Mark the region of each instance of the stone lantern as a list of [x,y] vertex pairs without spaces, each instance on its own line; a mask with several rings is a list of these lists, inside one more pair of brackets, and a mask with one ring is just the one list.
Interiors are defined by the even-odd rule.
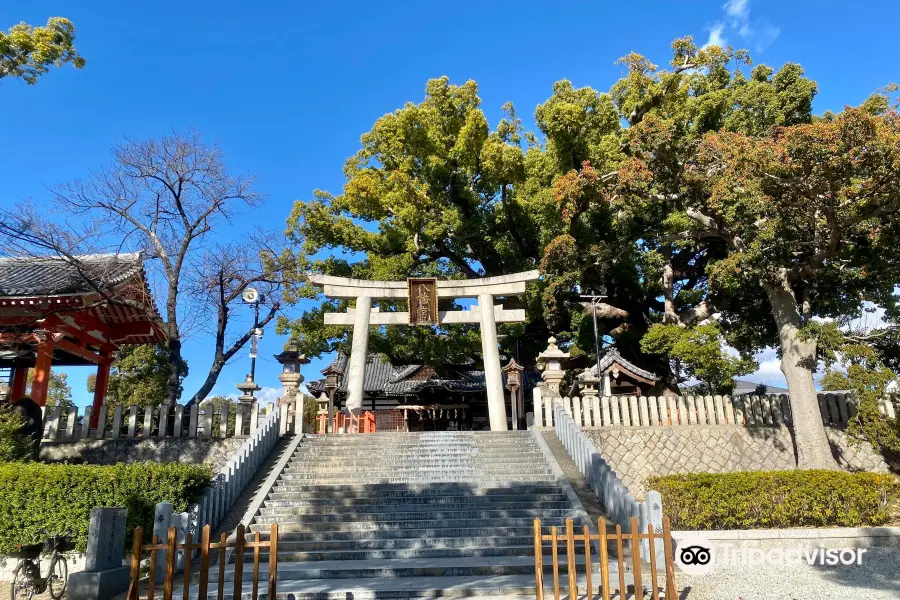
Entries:
[[548,340],[548,345],[547,349],[539,354],[536,360],[536,364],[537,370],[541,372],[542,378],[544,382],[544,390],[549,397],[561,397],[560,387],[565,374],[563,367],[563,362],[570,358],[570,354],[562,351],[558,347],[556,343],[556,338],[551,336]]
[[282,365],[282,372],[277,378],[282,382],[285,392],[281,402],[288,404],[294,401],[298,392],[299,384],[303,382],[304,378],[301,373],[301,366],[310,362],[305,356],[298,351],[296,345],[290,342],[281,353],[274,356],[277,362]]
[[326,429],[331,429],[333,434],[334,404],[334,396],[336,391],[340,385],[340,380],[344,372],[332,363],[320,372],[325,376],[325,387],[328,397],[327,420]]
[[511,359],[509,363],[500,370],[507,375],[507,382],[506,386],[510,393],[512,416],[511,421],[513,430],[524,429],[525,427],[520,422],[524,417],[524,402],[521,394],[523,367],[517,364],[515,360]]
[[248,404],[255,402],[254,393],[260,390],[262,388],[255,383],[251,374],[248,374],[243,382],[236,385],[237,389],[243,393],[238,398],[239,401]]

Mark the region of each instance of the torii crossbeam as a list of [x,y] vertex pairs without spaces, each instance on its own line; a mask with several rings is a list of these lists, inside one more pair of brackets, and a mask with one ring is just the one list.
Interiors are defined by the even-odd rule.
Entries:
[[[507,309],[493,303],[495,297],[517,296],[525,293],[527,282],[538,280],[539,271],[533,270],[514,274],[478,279],[456,280],[442,280],[419,278],[402,281],[373,281],[316,274],[309,276],[312,283],[323,287],[325,296],[337,299],[356,299],[356,305],[343,313],[326,313],[325,325],[352,325],[353,331],[349,370],[347,408],[356,414],[362,410],[364,373],[367,353],[369,325],[440,325],[470,323],[480,323],[486,387],[491,431],[507,431],[507,424],[496,326],[497,322],[524,322],[526,318],[524,309]],[[477,298],[478,304],[469,310],[449,311],[438,311],[438,298]],[[408,300],[411,310],[403,312],[381,312],[372,309],[372,299]]]

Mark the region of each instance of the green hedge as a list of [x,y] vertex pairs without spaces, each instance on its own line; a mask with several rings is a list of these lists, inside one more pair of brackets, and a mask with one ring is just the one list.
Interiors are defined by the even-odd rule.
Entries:
[[172,502],[176,511],[183,511],[191,501],[195,500],[210,480],[212,473],[208,466],[146,463],[120,464],[110,466],[27,463],[0,463],[0,554],[14,550],[17,544],[29,544],[41,541],[49,534],[65,533],[72,536],[78,551],[85,550],[91,510],[97,507],[123,507],[128,509],[127,524],[128,539],[134,527],[152,528],[155,504],[165,501]]
[[883,525],[891,520],[900,490],[898,479],[892,475],[814,470],[656,476],[648,479],[647,488],[660,491],[665,513],[670,517],[673,529],[693,530],[746,529],[800,527],[851,527]]

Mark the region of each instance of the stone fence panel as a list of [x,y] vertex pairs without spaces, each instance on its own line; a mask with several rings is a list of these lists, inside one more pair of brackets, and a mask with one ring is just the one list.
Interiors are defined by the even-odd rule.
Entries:
[[[733,425],[748,427],[790,425],[792,421],[788,395],[748,396],[707,395],[703,396],[613,396],[551,397],[543,395],[540,388],[534,388],[534,427],[553,428],[553,405],[559,403],[568,415],[582,428],[607,427],[647,427]],[[856,415],[856,402],[851,394],[830,393],[818,395],[824,425],[844,426]],[[897,413],[895,398],[884,398],[880,406],[881,413],[890,418],[895,418]]]

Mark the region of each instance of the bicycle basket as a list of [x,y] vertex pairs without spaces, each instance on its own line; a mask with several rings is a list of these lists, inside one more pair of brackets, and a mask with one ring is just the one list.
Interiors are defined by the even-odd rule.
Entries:
[[18,546],[16,550],[9,555],[13,558],[28,559],[38,559],[44,546],[43,542],[38,544],[24,545]]

